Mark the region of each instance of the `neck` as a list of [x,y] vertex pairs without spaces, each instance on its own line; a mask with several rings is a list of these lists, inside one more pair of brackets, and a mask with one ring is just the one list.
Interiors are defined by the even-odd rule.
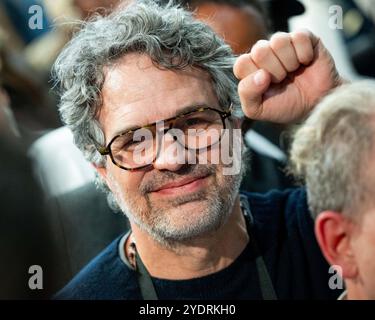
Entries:
[[164,247],[158,242],[151,238],[149,235],[132,223],[131,224],[134,239],[136,240],[137,251],[149,273],[154,277],[173,280],[180,280],[200,277],[220,271],[231,264],[240,254],[246,246],[249,240],[246,227],[246,223],[240,207],[239,198],[237,198],[233,207],[232,212],[227,221],[220,229],[214,232],[195,239],[186,243],[180,243],[172,249]]
[[346,279],[345,283],[346,285],[347,296],[347,300],[366,300],[370,299],[365,292],[360,280],[355,279],[355,280],[350,279]]

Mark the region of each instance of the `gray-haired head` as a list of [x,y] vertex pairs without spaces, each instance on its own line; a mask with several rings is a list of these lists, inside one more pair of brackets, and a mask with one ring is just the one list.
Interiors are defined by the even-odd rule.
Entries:
[[[66,46],[57,59],[52,72],[60,89],[61,98],[59,109],[62,120],[72,131],[75,145],[81,150],[88,161],[94,163],[98,166],[105,166],[106,158],[97,151],[97,146],[104,146],[105,141],[103,132],[96,118],[102,105],[101,90],[105,79],[104,68],[115,65],[120,58],[129,53],[137,52],[150,56],[154,64],[161,68],[181,70],[192,66],[205,69],[210,75],[221,106],[228,106],[232,101],[237,115],[242,115],[237,92],[237,81],[233,73],[234,56],[229,46],[206,25],[194,19],[191,14],[172,2],[162,6],[153,0],[137,0],[122,6],[107,16],[95,16],[89,21],[83,23],[81,29]],[[109,204],[114,210],[120,210],[111,192],[97,175],[97,184],[107,192]]]
[[105,78],[103,69],[108,66],[114,65],[120,58],[128,53],[136,52],[148,55],[156,66],[168,69],[183,69],[190,66],[201,68],[207,71],[210,75],[220,103],[224,106],[229,106],[230,102],[234,103],[238,116],[241,112],[237,92],[237,83],[232,70],[234,59],[230,47],[223,42],[209,27],[193,18],[191,14],[171,2],[161,7],[156,1],[146,0],[137,0],[127,5],[122,6],[106,17],[96,16],[90,21],[83,23],[83,27],[66,46],[55,62],[53,73],[61,88],[61,98],[59,109],[63,122],[72,130],[75,144],[84,154],[85,158],[99,166],[105,166],[105,158],[98,153],[96,146],[104,144],[104,136],[96,117],[101,106],[101,91]]
[[371,172],[369,165],[374,154],[375,120],[375,81],[368,80],[342,86],[321,101],[307,121],[296,131],[291,150],[292,169],[296,175],[302,178],[306,184],[310,209],[314,217],[326,210],[331,210],[349,215],[365,210],[369,206],[374,205],[375,172]]

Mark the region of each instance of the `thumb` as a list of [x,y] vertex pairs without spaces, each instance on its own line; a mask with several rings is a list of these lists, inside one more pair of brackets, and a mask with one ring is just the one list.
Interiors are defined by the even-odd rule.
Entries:
[[260,69],[255,72],[249,75],[240,81],[238,85],[238,90],[241,103],[244,114],[249,118],[256,119],[260,119],[263,111],[263,95],[268,88],[271,82],[271,76],[268,72],[263,69]]

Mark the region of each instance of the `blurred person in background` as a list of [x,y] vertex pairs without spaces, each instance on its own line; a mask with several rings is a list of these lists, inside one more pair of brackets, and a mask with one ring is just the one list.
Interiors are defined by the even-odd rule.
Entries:
[[[13,115],[13,113],[9,105],[9,97],[5,90],[0,86],[0,135],[4,137],[11,137],[13,140],[15,137],[19,137],[20,133]],[[1,58],[0,60],[0,71],[1,69]]]
[[221,0],[217,1],[207,0],[182,0],[186,7],[193,11],[196,18],[206,23],[229,44],[236,55],[242,54],[248,52],[257,41],[268,37],[269,29],[269,20],[267,11],[260,0]]
[[[20,1],[8,0],[0,0],[0,26],[7,34],[6,46],[11,51],[21,55],[30,66],[36,72],[36,76],[40,78],[46,83],[49,79],[50,73],[50,69],[55,59],[62,48],[69,39],[78,21],[86,19],[96,12],[104,13],[106,10],[110,11],[121,0],[24,0]],[[37,18],[41,19],[37,26],[30,27],[30,22],[35,23]]]
[[315,220],[315,231],[318,242],[323,253],[327,260],[344,279],[347,291],[339,299],[375,299],[375,160],[375,82],[369,80],[342,86],[321,101],[307,120],[295,134],[291,152],[291,160],[294,172],[306,185],[308,202],[312,215]]
[[56,108],[54,108],[48,95],[46,87],[33,77],[30,70],[20,56],[15,56],[6,47],[5,33],[0,31],[0,50],[2,87],[6,91],[8,98],[8,106],[12,111],[17,124],[19,133],[24,138],[24,143],[29,144],[48,129],[56,127],[60,124],[57,114]]
[[[30,161],[27,157],[25,145],[20,135],[11,109],[9,96],[1,84],[4,82],[2,70],[4,63],[0,57],[0,201],[2,205],[0,212],[0,250],[1,254],[0,265],[0,277],[1,281],[0,292],[0,299],[35,299],[48,298],[56,287],[54,277],[56,269],[52,230],[43,207],[43,196],[39,186],[33,175]],[[29,279],[34,275],[33,266],[39,266],[42,272],[38,281]],[[33,287],[37,284],[38,288]]]
[[[55,274],[59,267],[55,263],[54,239],[47,214],[43,207],[43,195],[39,186],[33,175],[30,161],[27,157],[25,150],[15,138],[10,138],[10,134],[6,135],[0,134],[0,199],[2,206],[0,213],[0,250],[1,254],[0,265],[0,276],[1,280],[0,293],[0,299],[35,299],[48,298],[56,289]],[[31,266],[40,266],[42,273],[38,281],[42,286],[36,289],[28,284],[35,271],[29,272]],[[0,123],[9,120],[0,119]],[[36,280],[30,283],[36,284]]]
[[83,19],[86,19],[96,13],[100,13],[103,14],[111,12],[121,1],[122,0],[73,0],[73,3],[79,10]]
[[40,83],[47,84],[49,77],[50,68],[56,56],[66,42],[69,38],[68,33],[61,32],[62,28],[54,28],[53,25],[52,17],[43,0],[25,0],[21,1],[5,0],[0,0],[0,27],[6,35],[3,38],[4,45],[9,53],[17,58],[17,63],[26,64],[28,69],[32,69],[31,73],[34,78],[33,80]]

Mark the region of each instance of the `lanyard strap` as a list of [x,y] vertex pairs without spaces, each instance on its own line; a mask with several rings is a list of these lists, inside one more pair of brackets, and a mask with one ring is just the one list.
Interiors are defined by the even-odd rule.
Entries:
[[148,271],[144,265],[138,253],[136,251],[135,258],[136,258],[137,274],[138,281],[142,296],[144,300],[158,300],[158,298],[150,275]]
[[259,283],[263,300],[277,300],[277,296],[275,291],[268,271],[263,257],[254,236],[254,219],[250,207],[247,196],[240,194],[240,205],[244,214],[246,220],[248,231],[250,238],[250,244],[255,255],[256,268],[258,273]]
[[[264,260],[261,254],[258,246],[254,238],[250,238],[250,243],[255,254],[256,258],[255,262],[259,280],[259,283],[263,300],[277,300],[277,296],[274,289],[273,285]],[[159,300],[153,283],[150,275],[147,269],[144,265],[138,253],[135,250],[135,255],[137,270],[137,276],[141,294],[144,300]],[[249,235],[252,237],[253,233],[254,220],[251,212],[247,197],[240,194],[240,201],[241,207],[245,217]]]

